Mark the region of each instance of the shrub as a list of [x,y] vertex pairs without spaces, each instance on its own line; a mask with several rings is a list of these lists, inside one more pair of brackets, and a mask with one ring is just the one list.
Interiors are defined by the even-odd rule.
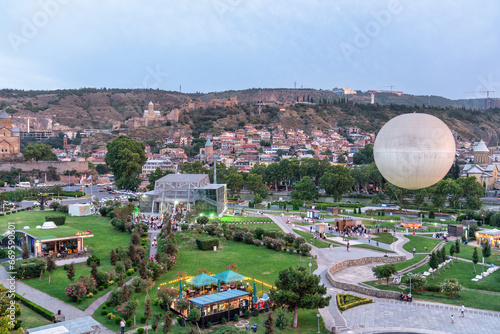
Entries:
[[68,213],[69,210],[68,205],[61,205],[55,210],[58,212],[64,213]]
[[78,282],[83,284],[87,291],[91,292],[96,289],[96,282],[94,278],[88,275],[86,276],[81,276],[78,281]]
[[207,328],[211,328],[212,327],[212,323],[211,322],[207,322],[206,325]]
[[42,270],[45,270],[45,262],[41,259],[37,258],[34,258],[21,261],[16,261],[13,271],[16,273],[16,278],[24,279],[31,278],[40,277]]
[[99,286],[98,290],[101,291],[105,290],[104,289],[104,286]]
[[63,268],[66,272],[69,268],[71,266],[68,264],[64,264]]
[[143,334],[145,331],[145,329],[143,328],[138,328],[137,331],[138,334]]
[[116,316],[114,319],[115,323],[118,325],[119,325],[122,319],[120,316]]
[[86,262],[88,266],[91,266],[91,263],[94,262],[99,266],[100,266],[100,258],[96,257],[98,256],[92,255],[91,257],[87,258],[87,261]]
[[280,307],[275,313],[275,326],[281,330],[291,325],[293,320],[293,316],[291,312],[289,312],[287,308]]
[[46,216],[45,219],[45,221],[53,221],[57,226],[61,226],[65,224],[66,216]]
[[239,320],[239,315],[238,314],[234,314],[233,320],[236,322]]
[[258,309],[254,309],[252,313],[254,317],[257,317],[259,314],[259,310]]
[[140,323],[144,324],[146,321],[146,319],[143,315],[140,319]]
[[85,296],[90,299],[91,298],[94,296],[92,292],[89,293]]
[[115,266],[115,270],[117,274],[119,274],[125,272],[125,268],[123,263],[120,261],[118,261]]
[[20,301],[26,306],[35,312],[39,314],[45,318],[51,321],[55,320],[54,319],[54,313],[53,313],[46,309],[28,300],[22,296],[17,294],[14,295],[15,299]]
[[128,319],[127,321],[126,319],[126,326],[128,327],[132,327],[133,321],[132,319]]
[[71,300],[76,301],[82,298],[87,294],[87,290],[85,286],[82,282],[75,282],[77,283],[72,283],[68,285],[65,289],[65,295],[71,299]]
[[205,251],[213,250],[214,245],[215,246],[219,247],[219,239],[203,239],[205,240],[196,239],[196,243],[198,247],[200,250]]
[[371,299],[365,298],[360,297],[349,294],[337,294],[337,303],[339,310],[344,311],[348,309],[356,306],[374,302]]
[[107,314],[107,310],[102,310],[101,313],[101,315],[106,315]]
[[108,313],[107,315],[108,319],[113,320],[115,319],[115,315],[111,313]]
[[221,320],[221,323],[224,324],[225,324],[227,320],[226,319],[224,316]]
[[195,308],[191,310],[188,315],[188,319],[193,322],[195,322],[199,321],[201,317],[201,313],[199,309]]
[[182,319],[183,319],[180,315],[178,318],[177,316],[177,321],[179,325],[182,325]]
[[247,310],[245,310],[244,314],[244,318],[249,318],[250,316],[250,312],[247,308]]
[[130,276],[135,273],[135,270],[133,268],[129,268],[131,269],[128,269],[126,273],[127,273],[127,276]]
[[300,245],[298,249],[298,252],[305,256],[308,255],[311,250],[311,246],[305,243],[304,243]]

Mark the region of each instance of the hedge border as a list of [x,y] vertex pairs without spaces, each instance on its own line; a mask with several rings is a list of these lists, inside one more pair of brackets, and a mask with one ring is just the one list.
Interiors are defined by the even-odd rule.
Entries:
[[26,306],[50,321],[54,322],[55,318],[54,313],[28,300],[20,295],[16,293],[15,294],[15,299],[21,302]]
[[[336,297],[337,301],[337,305],[340,311],[344,311],[353,307],[365,304],[372,303],[373,301],[372,299],[366,298],[361,297],[350,294],[343,294],[337,293]],[[350,303],[341,305],[340,300],[341,299],[339,299],[341,295],[348,296],[352,296],[358,298],[360,299],[358,300]]]

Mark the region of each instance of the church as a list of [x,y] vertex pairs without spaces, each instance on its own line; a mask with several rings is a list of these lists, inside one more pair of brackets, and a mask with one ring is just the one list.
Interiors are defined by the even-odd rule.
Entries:
[[461,177],[476,177],[477,181],[481,183],[488,190],[496,189],[500,189],[500,180],[498,179],[499,171],[497,164],[492,164],[490,160],[490,151],[482,139],[474,149],[474,163],[464,165],[461,175]]
[[22,153],[20,151],[20,129],[16,127],[12,127],[12,121],[10,117],[5,110],[0,113],[0,162],[13,162],[22,161],[23,159]]

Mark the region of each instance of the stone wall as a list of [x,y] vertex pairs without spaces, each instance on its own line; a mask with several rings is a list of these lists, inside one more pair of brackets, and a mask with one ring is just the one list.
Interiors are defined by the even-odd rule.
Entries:
[[372,263],[392,263],[404,261],[406,260],[406,256],[397,256],[393,257],[368,257],[352,260],[347,260],[336,264],[328,269],[327,274],[327,278],[333,287],[345,290],[346,291],[354,291],[366,295],[382,298],[399,298],[399,292],[391,291],[380,290],[365,286],[344,282],[339,282],[334,280],[332,274],[340,270],[344,269],[348,267],[364,265]]
[[60,174],[64,173],[67,169],[68,171],[75,170],[80,173],[88,171],[88,161],[68,161],[70,162],[62,161],[41,161],[37,162],[33,162],[11,163],[0,163],[0,170],[9,171],[13,168],[19,168],[24,171],[30,171],[34,169],[42,171],[47,171],[48,167],[52,166],[56,168],[56,172]]

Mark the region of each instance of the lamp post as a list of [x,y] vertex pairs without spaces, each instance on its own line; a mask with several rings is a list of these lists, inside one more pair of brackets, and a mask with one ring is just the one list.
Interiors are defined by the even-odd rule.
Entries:
[[320,313],[316,314],[318,321],[318,332],[316,333],[320,333],[320,314],[318,314]]
[[411,287],[412,289],[411,283],[411,279],[413,275],[413,273],[408,273],[408,276],[410,280],[410,289],[409,293],[411,294]]

